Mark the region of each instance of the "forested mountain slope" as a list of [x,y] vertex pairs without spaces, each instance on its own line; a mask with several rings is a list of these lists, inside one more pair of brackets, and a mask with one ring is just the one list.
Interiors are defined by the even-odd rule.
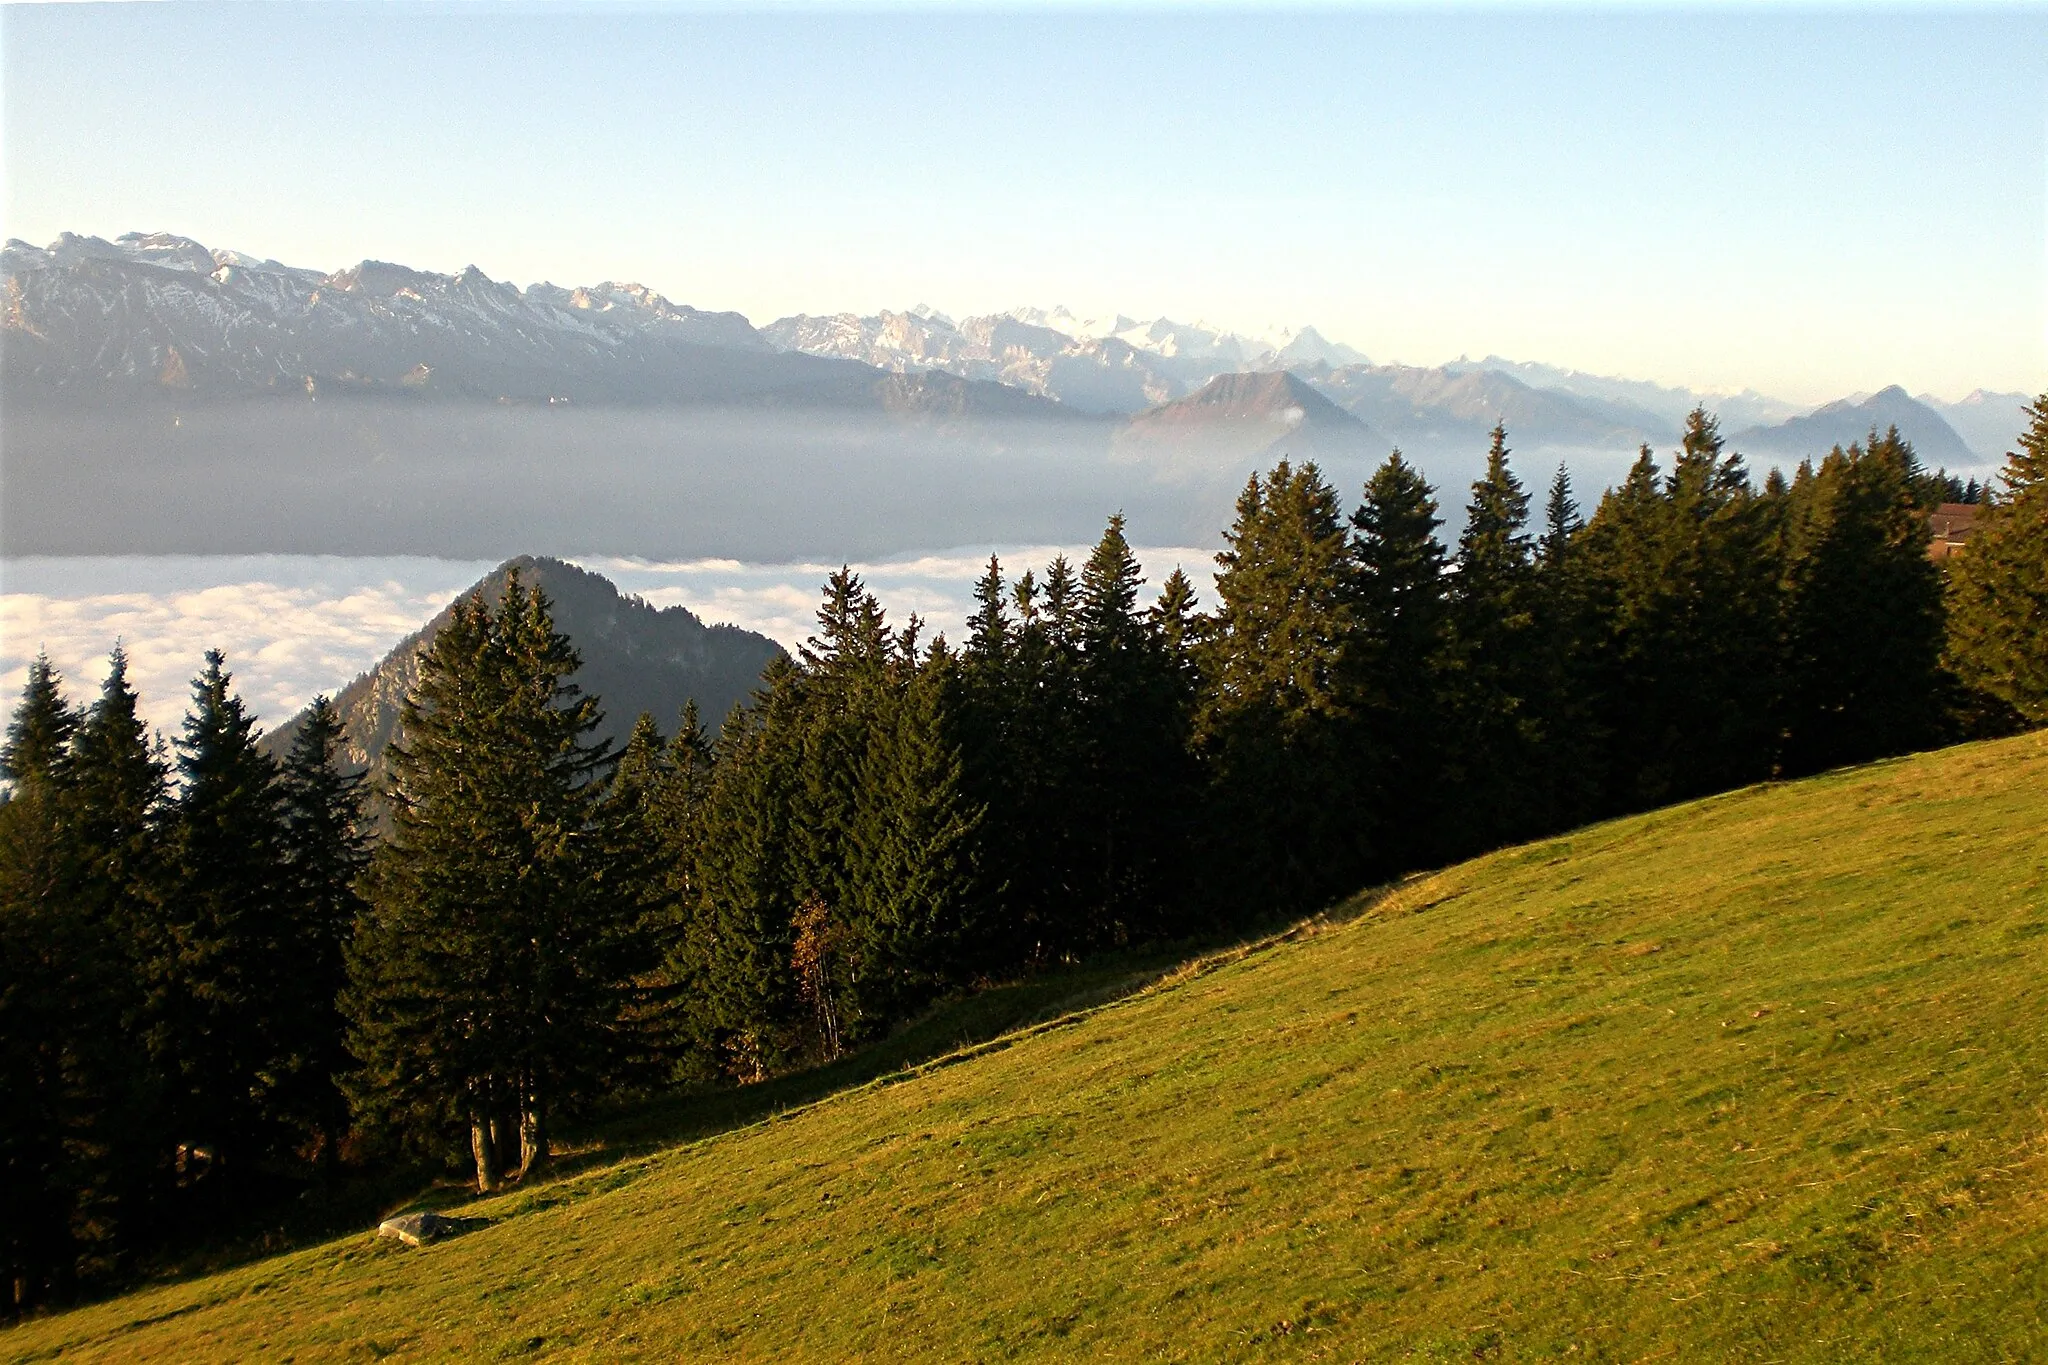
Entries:
[[2039,733],[1717,796],[1485,857],[1356,901],[1292,934],[1191,966],[1124,1000],[742,1130],[470,1206],[488,1228],[418,1251],[358,1235],[199,1281],[163,1287],[0,1333],[0,1357],[177,1360],[527,1355],[568,1359],[1357,1359],[2017,1360],[2048,1352],[2047,1039],[2039,1025],[2048,933],[2048,736]]
[[[783,651],[764,635],[731,625],[708,625],[681,605],[662,608],[623,594],[605,577],[560,560],[522,556],[499,567],[471,588],[496,602],[511,570],[549,595],[558,629],[568,636],[584,661],[576,685],[602,699],[605,715],[597,734],[621,745],[641,712],[652,714],[665,730],[672,730],[683,704],[695,700],[707,729],[713,734],[730,708],[753,692],[767,663]],[[400,703],[417,676],[417,656],[450,616],[452,605],[399,644],[377,666],[348,684],[333,698],[344,728],[343,763],[381,775],[383,752],[397,731]],[[267,741],[277,756],[287,752],[302,716],[294,716]]]

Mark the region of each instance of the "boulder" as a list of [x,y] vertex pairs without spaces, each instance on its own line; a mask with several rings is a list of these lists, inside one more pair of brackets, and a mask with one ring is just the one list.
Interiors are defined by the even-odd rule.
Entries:
[[454,1218],[428,1211],[402,1214],[383,1221],[377,1230],[379,1236],[395,1238],[408,1246],[419,1246],[465,1232],[484,1224],[485,1220]]

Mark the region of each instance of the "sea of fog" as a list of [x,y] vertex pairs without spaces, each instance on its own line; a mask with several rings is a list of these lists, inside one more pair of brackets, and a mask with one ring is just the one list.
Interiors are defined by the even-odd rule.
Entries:
[[[0,681],[11,706],[38,651],[46,651],[75,700],[96,693],[110,649],[122,644],[149,723],[173,735],[207,648],[224,650],[238,690],[268,728],[287,718],[318,693],[337,691],[494,566],[489,560],[293,555],[20,556],[0,559]],[[568,556],[657,606],[684,605],[708,622],[747,626],[794,649],[810,634],[823,579],[839,565],[807,562],[762,564],[718,558],[668,562],[598,555]],[[1078,564],[1087,546],[978,546],[855,564],[897,624],[916,612],[934,630],[958,641],[972,607],[972,586],[995,552],[1011,577],[1064,552]],[[1188,547],[1137,547],[1151,592],[1178,565],[1205,591],[1211,586],[1212,551]]]

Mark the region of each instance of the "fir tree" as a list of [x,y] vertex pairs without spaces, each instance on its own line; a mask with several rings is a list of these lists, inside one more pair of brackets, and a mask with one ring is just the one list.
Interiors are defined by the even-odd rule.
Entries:
[[1080,937],[1087,943],[1114,942],[1159,931],[1168,913],[1168,871],[1179,866],[1194,778],[1186,753],[1187,709],[1176,663],[1160,630],[1139,609],[1140,568],[1125,536],[1123,516],[1112,515],[1080,578],[1078,696],[1080,781],[1071,792],[1082,897],[1092,908],[1092,921]]
[[1785,730],[1782,767],[1795,775],[1921,747],[1935,740],[1942,698],[1940,659],[1943,630],[1940,574],[1927,555],[1928,525],[1914,488],[1917,472],[1912,450],[1894,428],[1868,443],[1835,450],[1806,478],[1792,513],[1798,523],[1788,538],[1785,578],[1787,655],[1782,666],[1780,713]]
[[1007,658],[1011,646],[1013,627],[999,558],[992,554],[985,571],[974,587],[975,612],[967,620],[969,638],[966,652],[970,660],[982,665],[997,665]]
[[54,788],[61,781],[70,745],[82,718],[62,695],[61,680],[45,653],[40,652],[31,662],[22,697],[7,728],[5,746],[0,749],[0,778],[11,784],[16,795],[34,787]]
[[1583,539],[1587,591],[1602,639],[1592,680],[1599,722],[1612,737],[1608,803],[1613,809],[1630,809],[1763,778],[1770,773],[1776,747],[1776,683],[1780,630],[1777,562],[1771,548],[1772,503],[1755,497],[1740,456],[1726,451],[1713,417],[1698,409],[1688,419],[1674,469],[1662,479],[1647,445],[1626,480],[1604,498]]
[[1528,797],[1533,808],[1526,823],[1530,829],[1565,829],[1585,821],[1595,808],[1602,784],[1604,733],[1587,701],[1594,684],[1587,658],[1596,647],[1577,547],[1584,527],[1566,466],[1558,465],[1545,505],[1545,528],[1538,550],[1535,580],[1535,649],[1528,688],[1529,704],[1542,736],[1541,772]]
[[1176,567],[1163,583],[1158,599],[1150,610],[1150,618],[1176,667],[1191,664],[1193,651],[1198,642],[1200,625],[1196,591],[1192,581],[1181,568]]
[[960,941],[975,930],[981,886],[976,837],[985,812],[967,796],[952,717],[959,680],[951,656],[937,652],[912,680],[875,732],[861,763],[861,799],[847,843],[847,899],[842,919],[848,939],[844,1017],[850,1038],[872,1037],[920,1006],[957,977]]
[[1537,664],[1534,572],[1526,526],[1529,499],[1507,464],[1506,430],[1496,425],[1483,478],[1475,482],[1457,552],[1457,573],[1450,578],[1451,640],[1445,703],[1451,726],[1444,797],[1457,812],[1458,830],[1443,829],[1444,847],[1456,851],[1493,845],[1530,832],[1539,812],[1534,798],[1545,737],[1530,696]]
[[2007,458],[1996,497],[1987,497],[1977,515],[1978,528],[1951,573],[1948,657],[1960,680],[2030,726],[2048,724],[2048,393],[2042,394],[2026,411],[2032,423]]
[[347,1102],[336,1082],[352,1065],[340,1003],[347,985],[347,949],[364,906],[356,887],[369,863],[369,844],[362,807],[364,775],[343,771],[344,734],[340,716],[326,696],[315,696],[296,732],[280,776],[284,815],[283,850],[290,913],[290,943],[299,985],[289,1026],[300,1060],[286,1105],[298,1124],[317,1136],[322,1166],[332,1170],[348,1122]]
[[154,872],[155,820],[165,797],[167,767],[160,744],[153,744],[139,713],[138,698],[128,682],[125,650],[114,648],[102,690],[73,737],[68,762],[77,818],[73,830],[93,911],[109,933],[133,934],[140,900]]
[[35,659],[0,756],[11,789],[0,797],[0,1095],[0,1272],[7,1286],[0,1314],[21,1312],[74,1291],[80,1260],[114,1251],[135,1211],[122,1202],[146,1171],[135,1131],[140,1076],[123,1021],[131,1001],[131,963],[82,893],[82,870],[72,822],[69,747],[80,723],[46,657]]
[[283,865],[286,835],[276,765],[257,747],[255,723],[233,691],[221,653],[209,651],[177,744],[178,791],[166,827],[160,888],[150,934],[148,1047],[155,1062],[171,1080],[171,1121],[181,1145],[210,1152],[212,1170],[274,1149],[283,1138],[280,1087],[312,1059],[295,1053],[290,1017],[310,984],[297,975],[305,965],[292,938]]
[[92,1007],[122,1030],[127,1067],[107,1074],[114,1097],[107,1107],[119,1120],[102,1134],[110,1183],[103,1202],[117,1211],[124,1238],[147,1240],[154,1226],[167,1148],[173,1140],[166,1121],[165,1084],[148,1049],[155,1020],[149,1008],[149,981],[160,978],[166,951],[154,909],[162,866],[160,837],[168,767],[160,739],[154,742],[140,716],[139,699],[128,681],[126,652],[116,645],[100,692],[73,735],[65,764],[62,829],[75,899],[71,908],[82,933],[97,935],[120,960],[97,975],[109,988]]
[[1545,506],[1545,529],[1540,543],[1539,562],[1546,571],[1561,572],[1569,562],[1572,539],[1583,527],[1580,510],[1574,498],[1568,469],[1561,461],[1553,478]]
[[467,1128],[479,1188],[492,1187],[516,1145],[521,1173],[547,1158],[552,1119],[602,1090],[633,1051],[630,1019],[637,943],[630,908],[598,893],[594,864],[602,850],[596,807],[606,748],[587,739],[599,720],[598,703],[568,680],[580,662],[566,638],[554,630],[545,596],[526,590],[513,574],[494,609],[479,593],[460,603],[420,657],[418,679],[401,707],[400,740],[392,748],[393,829],[368,878],[370,908],[351,948],[351,1048],[363,1064],[350,1085],[366,1116],[429,1143],[452,1127]]
[[1264,480],[1255,474],[1240,495],[1216,582],[1219,604],[1201,650],[1204,690],[1197,735],[1213,766],[1215,889],[1248,891],[1276,908],[1305,906],[1356,882],[1373,860],[1371,756],[1359,752],[1363,639],[1359,619],[1360,583],[1336,497],[1312,463],[1297,471],[1283,459]]
[[1443,548],[1434,535],[1440,523],[1432,488],[1397,450],[1372,474],[1352,521],[1359,582],[1357,614],[1364,671],[1363,695],[1367,709],[1361,724],[1359,762],[1373,762],[1384,776],[1378,787],[1377,817],[1386,829],[1388,864],[1415,867],[1434,860],[1447,822],[1441,807],[1441,770],[1444,742],[1444,676],[1448,663],[1449,631]]
[[702,802],[694,860],[695,887],[684,937],[670,952],[668,974],[690,1001],[686,1024],[694,1047],[722,1072],[741,1081],[761,1080],[791,1057],[796,1047],[787,1027],[795,1014],[794,921],[800,899],[788,850],[801,750],[801,681],[794,662],[779,656],[767,670],[753,704],[735,709],[720,730]]

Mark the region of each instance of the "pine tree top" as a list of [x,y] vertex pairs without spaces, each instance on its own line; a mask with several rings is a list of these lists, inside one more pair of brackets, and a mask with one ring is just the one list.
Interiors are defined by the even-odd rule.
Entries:
[[7,728],[4,748],[0,748],[0,777],[20,785],[57,781],[81,718],[62,693],[62,681],[46,654],[40,651],[31,663],[21,699]]

